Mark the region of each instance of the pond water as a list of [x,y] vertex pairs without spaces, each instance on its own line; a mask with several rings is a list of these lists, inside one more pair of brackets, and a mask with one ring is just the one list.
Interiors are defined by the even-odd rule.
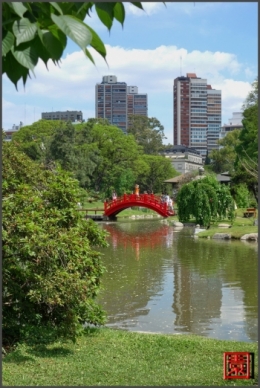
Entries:
[[100,223],[99,225],[110,233],[108,240],[110,246],[100,250],[104,255],[102,259],[107,270],[102,279],[103,290],[99,294],[98,301],[107,313],[108,319],[107,326],[133,331],[137,331],[178,334],[195,334],[218,339],[227,339],[252,342],[258,341],[258,302],[257,298],[258,284],[258,246],[255,242],[226,241],[193,238],[193,228],[187,227],[180,229],[173,227],[168,220],[155,219],[153,220],[119,221],[112,223]]

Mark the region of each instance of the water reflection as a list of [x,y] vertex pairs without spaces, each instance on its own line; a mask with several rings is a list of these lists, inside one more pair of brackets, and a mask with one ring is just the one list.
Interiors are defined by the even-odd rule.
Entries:
[[108,313],[109,320],[108,325],[135,331],[140,330],[153,332],[176,333],[194,333],[220,339],[238,339],[246,341],[257,341],[257,245],[238,242],[193,239],[191,228],[185,228],[179,232],[165,221],[147,220],[143,221],[108,223],[101,226],[110,233],[109,241],[111,247],[103,249],[105,263],[107,270],[103,280],[104,289],[98,299]]

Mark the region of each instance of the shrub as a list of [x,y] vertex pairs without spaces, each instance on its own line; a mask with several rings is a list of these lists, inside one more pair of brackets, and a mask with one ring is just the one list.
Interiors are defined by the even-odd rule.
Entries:
[[250,194],[246,185],[242,183],[234,187],[235,195],[235,200],[237,204],[238,208],[245,208],[249,207],[249,196]]
[[210,221],[214,221],[218,218],[219,219],[227,217],[232,221],[235,215],[234,210],[234,202],[230,193],[229,187],[219,184],[215,178],[210,175],[199,180],[195,180],[185,184],[182,187],[179,191],[177,196],[178,214],[179,220],[182,222],[188,222],[191,218],[195,218],[196,223],[206,226],[210,225]]
[[81,329],[83,323],[104,324],[105,315],[102,309],[94,301],[100,287],[100,279],[104,269],[100,260],[100,255],[93,246],[106,246],[105,233],[91,221],[82,220],[77,208],[77,204],[80,193],[78,183],[67,173],[58,168],[53,171],[46,170],[31,160],[12,143],[3,143],[3,307],[3,338],[9,338],[19,340],[27,327],[46,325],[55,329],[59,335],[74,339]]

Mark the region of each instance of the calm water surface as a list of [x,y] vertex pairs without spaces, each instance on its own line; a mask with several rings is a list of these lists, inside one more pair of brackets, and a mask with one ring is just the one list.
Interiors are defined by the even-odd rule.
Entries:
[[107,270],[103,278],[103,289],[100,294],[98,301],[106,310],[108,317],[108,327],[122,328],[131,331],[140,331],[164,333],[192,333],[218,339],[227,339],[254,342],[258,341],[257,260],[258,245],[253,243],[200,239],[193,237],[193,228],[185,227],[181,230],[173,227],[167,220],[149,220],[121,221],[111,223],[100,223],[99,225],[110,233],[109,247],[101,250],[104,255],[103,260]]

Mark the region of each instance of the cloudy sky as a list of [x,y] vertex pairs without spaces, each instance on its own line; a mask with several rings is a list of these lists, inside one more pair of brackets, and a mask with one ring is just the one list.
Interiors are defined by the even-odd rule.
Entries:
[[173,79],[188,72],[195,72],[198,77],[206,78],[212,88],[222,90],[222,124],[227,123],[233,112],[239,112],[257,74],[257,22],[258,6],[257,2],[211,2],[205,3],[181,2],[167,2],[165,7],[161,2],[143,3],[145,12],[138,9],[129,3],[125,3],[126,13],[124,28],[116,21],[109,32],[98,19],[94,10],[86,21],[98,34],[106,45],[108,66],[100,56],[91,50],[96,66],[86,59],[81,51],[73,42],[69,41],[59,68],[48,62],[49,72],[40,60],[35,70],[36,78],[29,79],[24,90],[22,82],[18,84],[18,91],[4,74],[3,79],[3,127],[6,131],[14,124],[18,125],[21,120],[25,126],[39,120],[42,112],[65,110],[81,110],[85,120],[95,116],[95,84],[101,82],[104,75],[116,75],[119,82],[125,82],[131,86],[138,86],[139,92],[148,94],[148,116],[158,118],[165,128],[166,144],[173,142]]

